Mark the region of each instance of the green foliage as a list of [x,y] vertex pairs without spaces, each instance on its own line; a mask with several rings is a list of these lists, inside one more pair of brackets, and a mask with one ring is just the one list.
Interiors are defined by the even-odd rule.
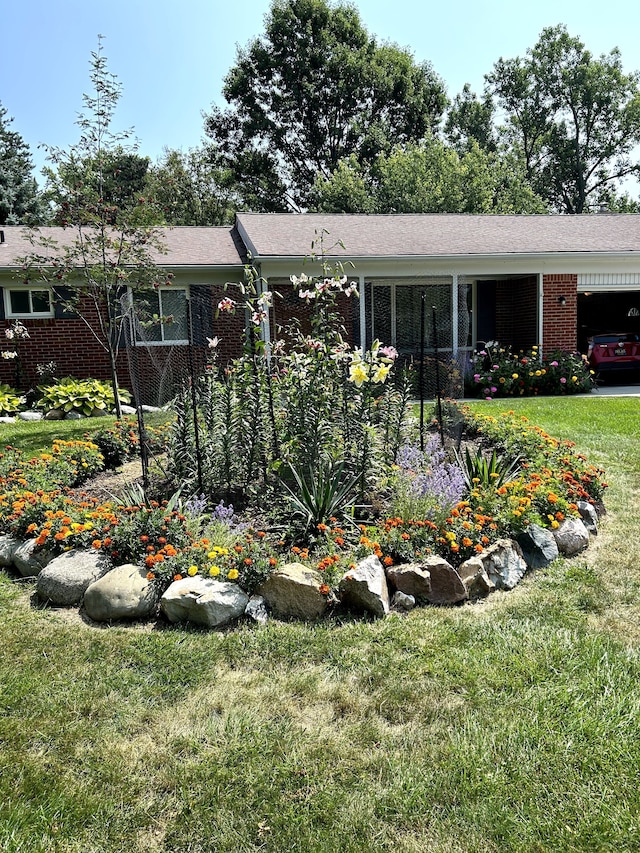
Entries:
[[396,146],[389,152],[382,152],[372,164],[361,164],[353,157],[340,163],[331,175],[318,174],[314,185],[312,203],[321,212],[382,213],[539,213],[546,211],[544,202],[533,191],[516,159],[507,154],[483,151],[475,140],[471,140],[468,146],[459,150],[430,135],[419,142]]
[[527,51],[526,57],[497,61],[487,81],[506,120],[504,139],[522,159],[532,186],[556,211],[581,214],[608,200],[621,179],[639,173],[640,165],[633,153],[640,139],[640,92],[638,88],[639,74],[624,74],[621,56],[617,48],[596,60],[579,39],[569,35],[564,24],[543,29],[536,45]]
[[24,403],[24,398],[19,395],[17,391],[7,384],[3,383],[0,383],[0,415],[4,416],[15,414],[21,407]]
[[[57,409],[66,413],[77,412],[89,417],[95,412],[108,412],[114,407],[114,395],[111,386],[107,383],[94,379],[77,380],[72,377],[65,377],[57,380],[52,385],[38,386],[38,395],[37,406],[47,411]],[[131,399],[128,391],[124,389],[118,389],[119,397],[122,402],[128,403]]]
[[[345,520],[351,515],[358,491],[358,477],[349,476],[345,471],[345,463],[335,464],[327,462],[317,467],[309,477],[289,464],[288,471],[281,474],[281,484],[284,489],[283,496],[285,503],[282,509],[283,517],[291,517],[292,526],[299,530],[305,538],[309,533],[318,529],[319,525],[328,525],[331,520]],[[294,481],[289,485],[284,478],[289,472]]]
[[516,478],[520,471],[520,460],[509,455],[498,453],[494,447],[489,460],[480,448],[473,454],[467,445],[463,453],[456,453],[457,461],[464,475],[467,486],[470,491],[476,487],[481,488],[500,488],[504,483]]
[[274,0],[266,17],[264,34],[238,51],[236,63],[226,76],[223,94],[230,106],[227,110],[214,109],[206,119],[206,129],[221,165],[229,170],[229,184],[237,188],[246,208],[265,211],[298,210],[308,206],[309,190],[317,174],[330,175],[342,159],[354,154],[360,163],[371,163],[381,151],[388,151],[394,144],[419,139],[428,131],[436,129],[446,103],[445,87],[428,63],[417,63],[409,52],[389,43],[380,44],[365,31],[355,6],[344,4],[333,5],[325,0]]
[[465,376],[465,392],[468,396],[489,399],[504,397],[550,395],[567,395],[591,392],[594,386],[593,372],[585,358],[579,353],[556,351],[541,359],[536,346],[526,351],[513,352],[510,347],[501,347],[497,344],[490,344],[480,351],[473,354]]
[[32,174],[33,164],[29,147],[18,132],[9,129],[14,118],[8,117],[7,109],[0,104],[0,225],[45,225],[48,219],[47,210]]

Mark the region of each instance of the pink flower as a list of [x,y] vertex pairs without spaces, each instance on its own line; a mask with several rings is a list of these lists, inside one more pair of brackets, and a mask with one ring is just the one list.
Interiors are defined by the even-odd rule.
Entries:
[[558,362],[556,361],[552,361],[550,364],[550,366],[554,367],[558,367]]
[[396,349],[392,346],[380,347],[379,351],[382,355],[392,360],[394,360],[398,357],[398,353]]
[[224,297],[218,304],[218,311],[230,313],[235,309],[236,305],[235,301],[228,297]]
[[565,377],[561,377],[560,379],[560,383],[565,384],[567,380],[566,379]]

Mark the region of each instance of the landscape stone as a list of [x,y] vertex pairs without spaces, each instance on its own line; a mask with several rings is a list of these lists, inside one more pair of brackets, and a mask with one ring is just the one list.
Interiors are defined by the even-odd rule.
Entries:
[[20,573],[24,577],[31,577],[39,575],[43,568],[53,559],[53,555],[47,549],[39,549],[34,538],[21,542],[14,550],[13,562],[14,566]]
[[442,557],[435,555],[431,555],[421,561],[420,566],[430,574],[431,584],[431,590],[426,599],[432,604],[439,605],[455,604],[468,598],[468,592],[458,572]]
[[266,624],[268,620],[268,613],[265,599],[259,595],[255,594],[250,597],[245,609],[245,615],[259,624]]
[[107,560],[98,551],[86,551],[74,549],[55,557],[46,565],[38,575],[36,585],[37,595],[40,600],[58,606],[68,606],[80,604],[86,590],[91,584],[109,571],[111,567]]
[[515,538],[522,550],[523,557],[528,566],[533,569],[544,568],[556,559],[559,555],[557,543],[551,531],[535,524],[531,524]]
[[5,423],[9,424],[11,423],[15,423],[16,418],[11,416],[1,416],[0,419],[0,423]]
[[30,410],[18,413],[18,418],[24,421],[39,421],[43,419],[43,413],[41,412]]
[[581,500],[577,502],[578,510],[588,532],[594,535],[598,535],[598,516],[595,507],[589,501]]
[[397,590],[394,595],[391,604],[394,609],[408,611],[416,607],[416,600],[414,596],[410,594],[407,594],[399,590]]
[[248,596],[237,584],[218,581],[196,575],[172,583],[162,596],[160,603],[161,610],[172,623],[185,621],[213,628],[221,628],[242,616],[249,600]]
[[571,557],[579,553],[587,548],[589,544],[589,533],[584,523],[581,519],[573,518],[566,518],[557,529],[552,532],[560,553],[567,557]]
[[[125,404],[121,404],[121,411],[123,415],[132,415],[136,414],[136,408]],[[111,412],[116,415],[115,409]]]
[[44,415],[44,420],[60,420],[64,419],[65,414],[63,410],[54,408],[47,411]]
[[7,534],[0,535],[0,567],[9,567],[13,565],[15,551],[22,542],[23,541]]
[[84,594],[84,607],[88,616],[95,621],[112,621],[147,618],[153,615],[159,598],[159,592],[157,583],[147,578],[147,569],[131,564],[124,564],[113,569],[89,585]]
[[483,551],[478,557],[490,582],[494,584],[495,588],[509,590],[514,588],[520,581],[529,567],[523,556],[520,546],[513,540],[504,538],[498,540]]
[[339,592],[342,603],[357,610],[363,610],[380,617],[387,615],[390,609],[389,600],[389,592],[384,569],[379,559],[374,555],[370,555],[342,577],[339,584]]
[[258,589],[259,595],[263,596],[268,606],[277,617],[310,620],[316,619],[321,616],[327,606],[327,597],[320,589],[324,582],[323,576],[317,570],[307,567],[300,563],[291,563],[282,566],[271,573],[267,579]]
[[390,568],[386,570],[387,577],[391,584],[396,590],[416,598],[426,598],[431,591],[431,580],[429,571],[420,565],[416,564],[404,564],[399,566]]
[[70,410],[72,411],[67,412],[65,416],[65,420],[78,420],[86,418],[83,414],[74,410]]
[[495,590],[496,586],[487,573],[482,559],[482,555],[476,555],[466,560],[457,570],[467,591],[470,598],[475,598],[484,597]]

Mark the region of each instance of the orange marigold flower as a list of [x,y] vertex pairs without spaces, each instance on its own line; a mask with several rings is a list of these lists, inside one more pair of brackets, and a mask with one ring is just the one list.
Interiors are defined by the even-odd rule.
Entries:
[[143,542],[148,542],[149,538],[147,535],[141,535],[140,537],[140,541]]
[[256,535],[260,538],[262,538],[266,536],[266,535],[265,531],[257,531],[257,533]]
[[328,584],[324,583],[322,584],[321,584],[319,588],[319,592],[324,595],[328,595],[330,591],[330,587]]
[[384,565],[389,566],[393,564],[393,559],[392,557],[387,555],[383,560],[384,564]]
[[550,492],[547,497],[548,501],[553,504],[557,503],[559,498],[558,497],[555,493],[551,492]]
[[321,532],[325,532],[327,529],[327,525],[322,523],[321,523],[317,525],[317,529]]
[[149,571],[146,576],[147,580],[151,580],[155,579],[155,574],[151,571]]
[[98,539],[92,541],[92,548],[96,549],[100,549],[102,546],[102,541]]
[[254,561],[250,558],[245,558],[243,561],[244,564],[247,565],[247,566],[252,564],[253,562]]
[[345,541],[342,537],[338,536],[339,537],[335,537],[334,542],[339,546],[343,546],[345,542]]
[[465,547],[469,547],[473,544],[472,540],[468,537],[464,537],[462,540],[462,545]]
[[176,581],[182,580],[182,575],[180,574],[176,574],[173,576],[173,580]]
[[271,567],[275,567],[277,564],[277,559],[273,557],[269,558],[268,562]]

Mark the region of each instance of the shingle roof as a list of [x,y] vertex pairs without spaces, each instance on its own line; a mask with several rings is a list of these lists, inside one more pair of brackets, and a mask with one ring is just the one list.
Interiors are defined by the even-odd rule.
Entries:
[[312,241],[316,238],[316,253],[319,248],[318,238],[323,229],[330,233],[324,237],[325,250],[340,240],[345,245],[345,250],[336,247],[326,254],[354,257],[438,257],[484,255],[568,253],[640,253],[640,214],[566,215],[502,215],[424,214],[362,215],[338,214],[264,214],[242,213],[237,216],[238,230],[255,258],[280,257],[303,257],[310,254]]
[[[153,253],[160,265],[169,267],[192,266],[237,266],[242,264],[241,250],[236,231],[228,226],[219,227],[178,227],[158,229],[167,249],[167,254]],[[1,226],[5,236],[5,242],[0,244],[0,267],[13,265],[15,258],[29,254],[32,248],[26,237],[25,229],[21,226]],[[43,236],[51,237],[61,246],[70,245],[77,235],[73,228],[44,227],[39,230]]]

